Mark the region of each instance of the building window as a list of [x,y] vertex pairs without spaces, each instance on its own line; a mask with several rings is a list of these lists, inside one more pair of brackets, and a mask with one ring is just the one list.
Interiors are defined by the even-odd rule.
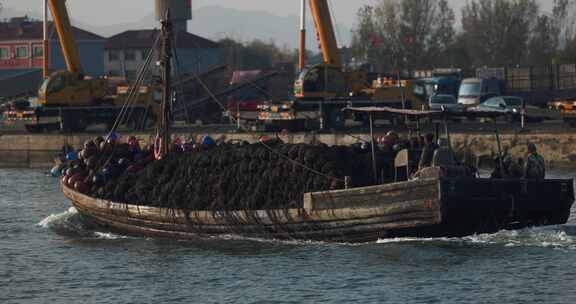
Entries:
[[136,50],[132,49],[126,49],[124,53],[125,57],[124,57],[126,61],[135,61],[136,59]]
[[119,52],[116,50],[109,50],[108,53],[108,57],[109,61],[118,61],[119,59]]
[[0,59],[9,59],[10,57],[10,52],[9,48],[3,47],[1,47],[0,50]]
[[34,46],[33,49],[33,57],[36,58],[42,58],[43,56],[43,47],[41,46]]
[[16,58],[28,58],[28,47],[24,46],[21,46],[16,48]]

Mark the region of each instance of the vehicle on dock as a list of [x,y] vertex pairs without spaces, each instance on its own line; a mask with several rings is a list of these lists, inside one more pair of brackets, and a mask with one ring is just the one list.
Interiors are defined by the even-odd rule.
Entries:
[[419,71],[413,72],[417,79],[421,79],[425,84],[428,96],[439,95],[450,95],[457,98],[459,90],[462,80],[462,71],[459,69],[435,69],[430,71]]
[[[242,124],[246,126],[253,126],[257,127],[259,122],[259,115],[260,111],[264,105],[269,104],[271,100],[287,100],[292,96],[289,91],[289,87],[293,87],[294,79],[293,64],[280,62],[275,64],[271,69],[261,70],[234,71],[230,83],[231,86],[237,86],[243,84],[249,84],[230,94],[226,106],[226,111],[223,115],[233,122],[237,120]],[[271,73],[277,73],[270,77],[263,78],[261,77]]]
[[[322,0],[313,0],[309,2],[322,55],[323,63],[309,66],[305,66],[304,57],[301,58],[300,73],[297,77],[294,86],[294,96],[293,100],[275,101],[269,101],[262,105],[258,119],[265,125],[275,129],[297,130],[302,129],[344,129],[347,120],[354,120],[367,125],[367,116],[360,114],[355,115],[341,110],[349,106],[359,107],[364,106],[384,106],[405,109],[422,109],[427,107],[427,97],[425,84],[423,80],[403,77],[397,73],[392,73],[388,75],[346,70],[343,64],[337,42],[328,4]],[[397,122],[394,117],[385,116],[381,118]],[[305,54],[305,48],[301,47],[300,53]]]
[[477,106],[481,104],[492,97],[499,96],[501,92],[499,81],[495,79],[468,78],[463,80],[461,85],[459,89],[458,98],[458,103],[459,103],[466,107],[472,107]]
[[[496,67],[478,68],[475,72],[475,78],[468,78],[463,80],[463,84],[460,95],[463,104],[477,105],[489,98],[496,96],[514,96],[523,98],[528,105],[544,108],[548,107],[550,103],[556,100],[569,100],[576,97],[576,77],[573,71],[576,67],[576,64],[553,64],[553,65],[518,67]],[[469,85],[464,87],[465,82]]]
[[441,95],[434,95],[430,97],[429,105],[429,109],[435,111],[444,111],[442,110],[453,112],[460,112],[464,111],[464,107],[458,103],[457,99],[452,95],[445,95],[439,94]]
[[549,103],[549,109],[558,113],[560,117],[564,122],[572,127],[576,127],[576,98],[569,98],[565,99],[560,99]]
[[124,94],[108,93],[108,81],[104,78],[90,78],[85,75],[81,64],[79,51],[72,33],[72,27],[64,0],[48,0],[48,4],[51,10],[59,41],[66,64],[66,70],[56,71],[49,75],[43,82],[38,91],[37,107],[35,109],[35,121],[25,126],[29,132],[38,132],[56,130],[67,132],[73,132],[82,131],[91,125],[103,123],[109,125],[113,123],[116,116],[120,111],[124,111],[126,98],[131,100],[127,108],[141,114],[150,113],[150,117],[142,117],[142,123],[139,122],[135,125],[144,125],[146,119],[153,118],[152,114],[156,105],[152,102],[153,87],[146,87],[141,84],[135,86],[135,91]]
[[553,112],[548,109],[526,104],[524,100],[520,97],[512,96],[498,96],[489,99],[477,106],[468,109],[468,112],[494,112],[501,113],[506,120],[510,122],[520,121],[522,113],[524,112],[527,122],[540,122],[552,118]]

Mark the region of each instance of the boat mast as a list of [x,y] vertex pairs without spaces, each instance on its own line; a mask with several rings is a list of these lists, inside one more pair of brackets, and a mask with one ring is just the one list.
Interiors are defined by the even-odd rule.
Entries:
[[158,123],[156,141],[155,145],[156,159],[162,159],[170,152],[171,134],[170,130],[171,122],[171,106],[172,92],[171,88],[172,58],[172,50],[173,28],[169,10],[167,9],[161,22],[162,26],[161,33],[161,38],[162,44],[160,52],[160,67],[162,79],[162,91],[161,116]]
[[48,30],[48,5],[47,0],[43,0],[43,79],[47,79],[49,76],[49,51]]
[[300,72],[305,68],[306,64],[306,0],[301,0],[301,11],[300,30],[300,34],[299,41],[300,39],[299,54],[299,70]]

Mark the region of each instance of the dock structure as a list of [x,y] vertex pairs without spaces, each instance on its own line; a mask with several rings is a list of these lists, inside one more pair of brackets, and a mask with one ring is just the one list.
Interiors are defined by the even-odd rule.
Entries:
[[[17,134],[13,133],[3,134],[0,130],[0,168],[48,168],[53,166],[53,160],[62,150],[63,146],[68,145],[75,148],[80,148],[86,140],[94,138],[96,134]],[[556,167],[576,167],[576,134],[568,130],[564,132],[514,133],[506,133],[501,135],[502,146],[507,149],[513,155],[525,155],[526,143],[531,142],[537,145],[539,151],[547,161],[549,166]],[[333,133],[325,134],[303,133],[277,134],[285,143],[323,143],[329,145],[347,145],[370,140],[368,135],[364,133]],[[455,149],[470,149],[479,157],[488,157],[497,153],[497,148],[494,143],[494,133],[462,132],[451,133],[451,140]],[[176,130],[174,135],[184,139],[198,136],[209,135],[214,138],[224,137],[228,140],[244,140],[250,142],[257,142],[262,134],[258,134],[215,132],[193,132]],[[125,136],[134,135],[140,139],[142,144],[149,142],[151,134],[147,133],[124,134]]]

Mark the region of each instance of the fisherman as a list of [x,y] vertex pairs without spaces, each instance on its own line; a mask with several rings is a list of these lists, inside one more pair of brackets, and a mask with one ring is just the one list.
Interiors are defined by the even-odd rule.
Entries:
[[424,169],[422,168],[430,167],[432,164],[433,159],[435,151],[438,149],[438,145],[435,143],[434,139],[435,139],[433,134],[431,133],[427,133],[424,138],[424,147],[421,154],[419,164],[419,169]]
[[381,150],[393,156],[397,151],[394,150],[396,145],[396,148],[398,148],[397,145],[399,141],[399,137],[395,132],[391,131],[388,131],[385,136],[381,137],[379,146]]
[[176,152],[184,152],[184,143],[180,137],[178,136],[173,136],[172,145],[173,151]]
[[449,140],[445,138],[438,139],[439,144],[433,155],[432,165],[436,167],[447,167],[456,166],[457,163],[454,157],[454,154],[450,146]]
[[138,139],[134,136],[130,136],[128,139],[128,143],[127,141],[129,147],[128,150],[129,152],[133,157],[139,153],[140,153],[141,149]]
[[527,147],[528,149],[528,153],[527,158],[524,169],[524,178],[529,179],[536,179],[540,180],[544,179],[546,174],[545,171],[545,161],[543,157],[537,152],[537,148],[535,144],[529,143]]
[[506,151],[502,158],[502,170],[500,167],[500,161],[498,157],[495,158],[495,168],[491,175],[491,178],[522,178],[524,173],[523,174],[524,166],[524,162],[522,158],[517,159],[519,160],[514,161],[513,157]]
[[383,140],[383,142],[384,144],[390,146],[388,147],[393,147],[397,144],[399,143],[399,138],[398,134],[393,131],[388,131]]
[[509,166],[508,171],[510,174],[512,178],[522,178],[523,176],[523,170],[525,165],[524,162],[523,157],[522,159],[521,157],[517,159],[516,162],[512,161]]

